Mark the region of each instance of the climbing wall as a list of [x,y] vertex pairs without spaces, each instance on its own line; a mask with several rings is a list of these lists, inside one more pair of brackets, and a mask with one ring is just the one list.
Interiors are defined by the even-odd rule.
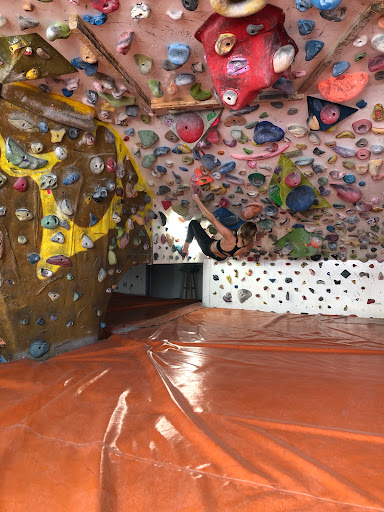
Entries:
[[[139,176],[127,149],[113,127],[98,121],[94,122],[92,108],[48,94],[42,96],[35,87],[20,85],[5,85],[2,92],[1,106],[0,143],[1,154],[0,163],[0,292],[0,333],[2,348],[1,355],[6,360],[27,356],[37,357],[54,355],[60,352],[98,339],[110,294],[123,273],[132,265],[150,260],[151,223],[149,218],[152,199],[143,181]],[[27,96],[29,100],[27,108],[23,108],[23,99]]]
[[[1,297],[3,353],[5,359],[27,354],[34,340],[38,355],[51,347],[69,347],[73,340],[96,340],[115,277],[128,266],[152,259],[154,264],[203,261],[199,248],[193,244],[185,261],[180,253],[189,219],[202,217],[191,196],[195,193],[231,227],[248,219],[258,224],[258,244],[248,257],[228,268],[259,271],[269,282],[261,294],[258,280],[243,286],[253,295],[244,303],[256,308],[292,310],[291,301],[306,303],[306,311],[379,316],[380,266],[384,259],[383,188],[384,116],[381,95],[384,66],[384,34],[381,3],[370,9],[368,2],[327,0],[322,11],[307,0],[287,1],[275,6],[260,2],[260,11],[238,21],[213,15],[217,2],[206,0],[161,0],[144,3],[53,0],[49,2],[29,1],[1,5],[0,74],[3,114],[1,122]],[[227,292],[233,295],[229,307],[239,307],[231,282],[210,262],[205,265],[206,304],[221,305]],[[292,269],[292,283],[280,283],[276,268]],[[76,129],[69,112],[88,121]],[[246,3],[229,1],[223,3],[242,11]],[[27,79],[38,89],[11,85]],[[329,66],[321,67],[322,59],[334,48]],[[335,46],[350,28],[354,36]],[[305,269],[316,272],[310,277],[301,278]],[[207,222],[202,222],[212,236],[216,233]],[[270,292],[275,283],[284,290]],[[249,107],[250,96],[259,94]]]
[[352,315],[368,318],[384,318],[383,265],[376,262],[368,264],[359,261],[346,263],[333,261],[315,262],[302,261],[301,263],[285,261],[268,262],[264,261],[260,263],[233,260],[229,262],[216,264],[207,260],[204,264],[204,289],[203,304],[208,307],[232,308],[265,311],[272,311],[278,313],[338,315]]

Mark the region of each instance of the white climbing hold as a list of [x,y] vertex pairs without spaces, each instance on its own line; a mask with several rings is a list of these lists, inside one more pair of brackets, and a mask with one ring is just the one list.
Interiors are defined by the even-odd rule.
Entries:
[[100,283],[106,279],[107,275],[107,271],[105,269],[101,268],[99,271],[98,276],[98,280]]
[[61,205],[60,207],[64,215],[70,216],[74,214],[73,209],[68,199],[64,199],[61,203]]
[[372,46],[378,51],[382,53],[384,53],[384,34],[376,34],[372,37],[371,42]]
[[366,45],[368,41],[368,36],[364,35],[359,35],[353,42],[353,46],[358,47],[362,47]]
[[94,243],[91,238],[87,235],[84,234],[82,239],[81,246],[86,249],[89,249],[94,247]]
[[166,13],[172,20],[177,21],[182,19],[183,15],[183,11],[181,10],[167,10]]
[[273,66],[275,73],[279,74],[285,71],[290,67],[294,60],[295,54],[295,49],[292,45],[288,44],[278,49],[275,53],[273,59]]
[[223,101],[228,105],[233,106],[236,104],[238,97],[238,95],[236,91],[232,90],[227,90],[223,95]]
[[146,3],[140,2],[142,3],[137,3],[131,10],[131,17],[135,20],[139,21],[143,19],[149,18],[151,15],[151,9]]

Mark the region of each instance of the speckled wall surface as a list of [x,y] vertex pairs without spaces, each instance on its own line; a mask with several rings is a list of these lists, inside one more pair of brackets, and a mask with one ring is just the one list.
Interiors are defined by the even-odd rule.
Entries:
[[[375,300],[376,307],[363,316],[381,316],[377,283],[370,268],[373,263],[379,273],[383,256],[383,168],[376,162],[369,172],[364,166],[371,160],[381,160],[384,142],[383,123],[379,109],[373,120],[374,106],[382,101],[382,72],[370,72],[367,65],[371,58],[382,55],[371,43],[372,36],[382,33],[378,13],[360,33],[368,39],[364,46],[348,45],[337,60],[351,65],[347,73],[363,72],[369,74],[369,83],[359,95],[344,104],[358,110],[338,125],[333,132],[316,131],[310,136],[306,122],[308,113],[306,97],[299,101],[260,101],[257,110],[237,118],[226,108],[222,111],[202,110],[205,130],[220,117],[220,122],[213,127],[198,151],[193,152],[167,134],[172,121],[168,115],[157,118],[140,109],[120,106],[122,101],[129,105],[134,101],[128,93],[116,102],[110,94],[121,95],[123,90],[118,76],[114,75],[115,83],[88,68],[73,75],[31,82],[41,88],[81,101],[93,103],[99,118],[112,124],[125,140],[154,199],[153,210],[159,215],[153,222],[153,263],[182,262],[178,250],[183,241],[188,220],[200,214],[191,200],[191,191],[198,191],[212,212],[217,209],[222,198],[227,199],[229,211],[241,218],[243,208],[255,202],[263,209],[254,219],[264,235],[251,257],[268,268],[272,261],[288,262],[294,271],[301,272],[303,260],[293,260],[284,243],[280,248],[274,243],[294,230],[294,225],[303,226],[307,238],[299,243],[306,243],[309,266],[315,260],[337,262],[338,266],[330,265],[330,276],[337,281],[344,268],[352,275],[346,279],[352,282],[354,260],[358,260],[359,271],[368,274],[370,296],[363,298]],[[185,73],[204,90],[212,92],[212,81],[205,63],[203,46],[194,37],[195,32],[213,12],[209,0],[200,0],[198,8],[193,12],[184,10],[180,1],[148,1],[152,10],[151,16],[138,22],[131,18],[131,9],[136,2],[122,2],[118,10],[108,15],[105,23],[89,25],[96,35],[137,81],[145,93],[154,99],[148,80],[160,81],[164,101],[190,96],[191,85],[175,87],[176,76]],[[274,3],[286,13],[285,29],[300,49],[292,66],[291,85],[296,91],[338,39],[354,22],[368,3],[353,0],[337,8],[335,21],[330,21],[330,16],[313,7],[305,12],[300,12],[293,1]],[[296,213],[282,208],[274,209],[268,194],[268,188],[278,163],[279,155],[251,164],[246,160],[266,151],[267,144],[257,147],[253,141],[255,124],[267,121],[283,130],[290,143],[286,150],[294,162],[301,158],[298,169],[314,188],[322,193],[329,206]],[[7,19],[2,28],[2,35],[25,34],[35,32],[46,38],[46,29],[56,22],[68,23],[70,13],[92,16],[102,14],[85,1],[54,0],[48,3],[32,1],[33,12],[23,11],[22,4],[1,6],[1,14]],[[208,185],[196,186],[196,169],[203,171],[202,158],[204,154],[218,158],[221,164],[236,162],[234,169],[227,175],[216,174],[219,167],[207,174],[215,180]],[[175,70],[165,71],[168,45],[175,43],[188,44],[192,53],[186,64]],[[52,40],[51,45],[70,61],[80,56],[80,42],[72,33],[68,38]],[[332,185],[353,185],[362,199],[356,204],[339,197]],[[308,293],[298,274],[294,284],[301,296],[318,312],[318,300],[312,292]],[[115,49],[120,35],[133,30],[132,46],[125,56]],[[319,40],[324,46],[316,57],[306,61],[306,43]],[[332,75],[331,64],[307,92],[312,97],[321,98],[317,85]],[[321,312],[334,311],[349,314],[350,310],[333,309],[336,300],[326,291]],[[39,22],[36,27],[21,31],[16,17],[17,13]],[[375,129],[362,134],[352,127],[353,122],[369,119]],[[299,35],[298,20],[312,20],[315,26],[309,35]],[[191,247],[190,262],[203,261],[197,246]],[[143,143],[139,130],[151,130],[152,141]],[[255,173],[262,173],[264,183],[258,186],[249,176]],[[206,278],[212,280],[215,271],[210,263],[205,266]],[[340,152],[352,156],[343,157],[332,149],[335,144],[349,150]],[[259,292],[257,283],[249,283],[247,287],[255,297]],[[275,297],[268,297],[266,307],[276,311]],[[363,148],[368,159],[361,160],[356,157],[356,152]],[[314,248],[311,237],[324,239],[318,248]],[[254,268],[256,262],[245,259],[245,268]],[[110,72],[99,62],[98,73]],[[287,144],[282,139],[278,144],[279,150]],[[180,11],[177,16],[166,11]],[[213,297],[207,304],[216,305]],[[234,300],[230,307],[239,307]],[[231,155],[242,155],[242,160]],[[256,301],[251,307],[259,308]],[[361,314],[357,307],[354,314]]]

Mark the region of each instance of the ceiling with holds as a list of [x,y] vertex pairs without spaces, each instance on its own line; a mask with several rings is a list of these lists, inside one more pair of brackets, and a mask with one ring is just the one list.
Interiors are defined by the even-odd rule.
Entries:
[[[9,44],[9,35],[38,33],[68,61],[55,56],[45,62],[54,63],[66,73],[70,61],[78,73],[60,76],[60,70],[44,79],[31,81],[43,91],[52,91],[94,107],[99,120],[112,123],[124,138],[155,198],[154,207],[157,217],[153,223],[155,262],[166,263],[182,259],[179,254],[188,220],[200,214],[190,197],[192,192],[198,193],[205,204],[231,227],[250,219],[257,223],[262,239],[254,253],[256,259],[288,258],[381,260],[384,240],[381,187],[384,117],[380,96],[384,67],[384,36],[379,3],[325,1],[317,3],[304,0],[273,5],[264,2],[164,1],[141,3],[54,0],[50,2],[23,2],[17,16],[6,8],[2,9],[4,44]],[[19,52],[19,61],[3,76],[44,76],[44,66],[34,66],[37,56],[24,50]],[[188,261],[201,261],[200,250],[192,248]],[[226,12],[214,12],[222,4]]]

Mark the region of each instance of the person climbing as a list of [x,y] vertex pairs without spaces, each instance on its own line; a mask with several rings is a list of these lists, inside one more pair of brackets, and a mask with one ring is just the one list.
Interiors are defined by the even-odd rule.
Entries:
[[199,222],[195,220],[190,221],[185,242],[182,249],[182,254],[187,256],[190,244],[195,237],[201,249],[204,254],[218,261],[222,261],[229,257],[236,257],[241,256],[250,250],[255,244],[255,238],[257,231],[257,227],[255,223],[247,221],[238,230],[236,235],[228,228],[218,221],[213,214],[205,207],[197,194],[191,196],[203,214],[214,226],[223,237],[219,240],[210,237],[201,226]]

